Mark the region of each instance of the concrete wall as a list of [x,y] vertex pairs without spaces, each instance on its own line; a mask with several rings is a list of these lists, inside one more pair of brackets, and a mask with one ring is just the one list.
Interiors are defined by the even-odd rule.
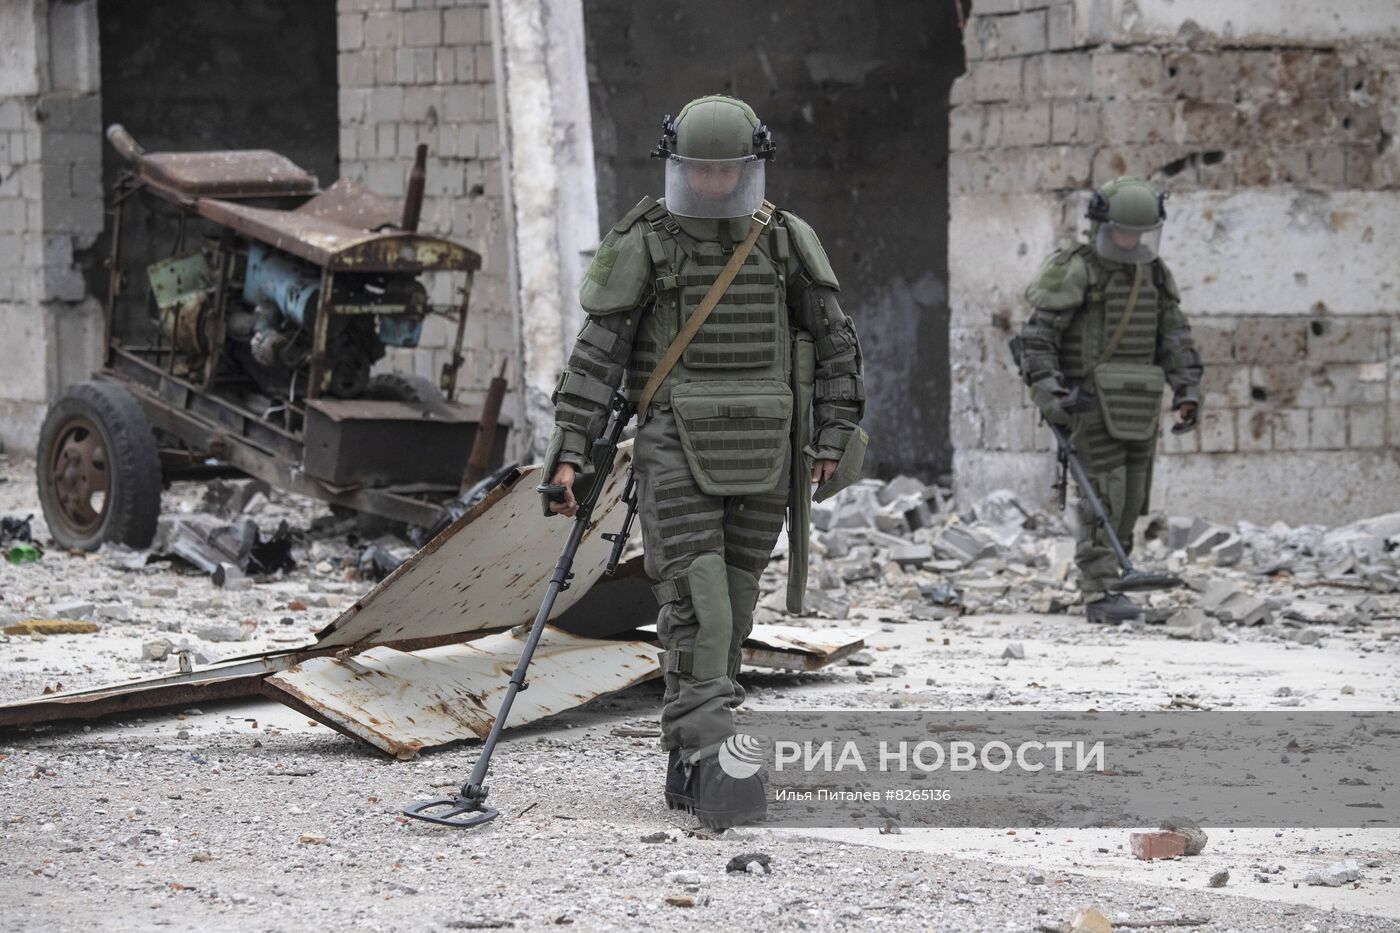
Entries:
[[[335,0],[304,0],[294,6],[271,0],[224,0],[218,3],[190,3],[185,0],[147,0],[138,4],[104,1],[99,9],[102,62],[102,124],[120,123],[149,151],[268,149],[279,152],[317,176],[323,187],[335,180],[338,171],[337,68]],[[179,217],[153,195],[140,197],[126,209],[121,261],[127,287],[118,305],[117,333],[130,342],[152,334],[147,266],[169,255],[178,234]],[[106,298],[110,231],[104,232],[85,262],[90,294]],[[104,189],[108,191],[129,165],[99,136],[104,172]]]
[[[416,144],[427,143],[429,155],[421,229],[453,238],[483,255],[483,269],[475,278],[458,383],[468,398],[479,397],[504,360],[519,360],[519,340],[509,286],[508,220],[501,165],[502,152],[491,13],[487,2],[446,2],[442,0],[338,0],[340,161],[342,174],[357,179],[382,196],[402,197]],[[415,373],[436,382],[443,364],[449,361],[456,328],[444,319],[429,319],[418,350],[392,350],[379,368]],[[435,302],[456,301],[447,281],[438,281],[431,294]],[[512,391],[506,411],[517,414],[516,391]],[[512,386],[518,386],[519,367],[511,363]]]
[[1011,367],[1004,344],[1029,313],[1021,294],[1043,256],[1082,232],[1086,189],[1125,172],[1145,176],[1172,191],[1163,252],[1175,273],[1206,364],[1204,423],[1198,434],[1163,438],[1157,476],[1158,507],[1214,517],[1331,522],[1400,507],[1400,252],[1400,157],[1393,140],[1400,123],[1400,8],[1388,3],[1356,0],[1313,10],[1312,5],[1098,0],[976,0],[965,32],[969,69],[955,86],[952,126],[952,424],[960,495],[967,500],[1002,484],[1040,501],[1048,499],[1052,467],[1046,437]]
[[88,297],[78,260],[102,230],[101,200],[99,63],[96,1],[0,0],[0,336],[0,440],[7,448],[32,449],[48,401],[63,385],[83,379],[98,360],[101,326],[99,305]]
[[736,1],[653,4],[594,0],[585,7],[599,183],[599,215],[609,225],[646,194],[661,194],[662,165],[647,156],[660,134],[660,119],[697,95],[720,92],[746,98],[775,133],[779,155],[768,171],[769,199],[800,214],[815,226],[842,282],[843,306],[857,321],[867,368],[868,418],[873,443],[868,468],[877,473],[915,472],[931,478],[950,466],[947,420],[947,90],[963,66],[954,2],[752,4]]

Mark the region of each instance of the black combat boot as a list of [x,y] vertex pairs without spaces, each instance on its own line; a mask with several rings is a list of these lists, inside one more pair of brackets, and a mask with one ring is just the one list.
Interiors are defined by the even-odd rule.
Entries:
[[1090,623],[1103,624],[1114,624],[1136,618],[1143,614],[1143,608],[1125,595],[1120,593],[1105,596],[1085,605],[1086,618]]
[[678,749],[672,749],[669,755],[664,797],[668,808],[673,810],[680,809],[691,812],[694,806],[694,800],[690,789],[685,765]]
[[734,778],[724,771],[717,758],[710,757],[689,767],[689,789],[693,799],[692,811],[702,824],[709,829],[721,829],[762,820],[766,815],[766,792],[762,779],[757,775],[744,778]]

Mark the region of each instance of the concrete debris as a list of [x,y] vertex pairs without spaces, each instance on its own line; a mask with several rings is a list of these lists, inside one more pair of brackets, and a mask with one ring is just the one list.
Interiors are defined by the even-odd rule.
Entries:
[[149,661],[164,661],[171,651],[173,646],[169,639],[159,638],[145,641],[142,647],[142,660]]
[[1198,856],[1206,847],[1208,840],[1207,833],[1193,821],[1180,817],[1172,817],[1162,822],[1159,827],[1162,830],[1177,832],[1186,838],[1184,856]]
[[1330,864],[1324,868],[1309,872],[1305,878],[1305,883],[1311,886],[1328,886],[1335,887],[1351,883],[1359,880],[1361,876],[1361,867],[1357,861],[1348,859]]
[[1006,659],[1015,659],[1019,660],[1025,658],[1025,649],[1022,643],[1014,642],[1007,645],[1001,654],[1001,658]]
[[1070,924],[1070,933],[1113,933],[1113,928],[1109,919],[1100,911],[1091,907],[1081,907],[1076,910],[1072,916]]
[[1230,874],[1228,870],[1221,870],[1212,874],[1208,881],[1208,887],[1213,888],[1220,888],[1226,886],[1230,878]]
[[1189,607],[1180,610],[1168,619],[1165,631],[1169,637],[1199,641],[1209,641],[1215,638],[1214,624],[1201,609]]
[[746,853],[735,856],[729,860],[726,866],[726,873],[768,874],[771,869],[771,856],[763,853]]

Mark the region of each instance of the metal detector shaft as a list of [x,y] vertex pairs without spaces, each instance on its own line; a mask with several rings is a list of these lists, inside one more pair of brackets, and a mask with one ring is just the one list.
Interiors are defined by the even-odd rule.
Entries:
[[1123,573],[1131,573],[1134,569],[1103,504],[1095,491],[1086,471],[1076,454],[1065,431],[1059,426],[1046,421],[1055,437],[1066,462],[1081,492],[1090,504],[1098,522],[1103,527]]
[[569,587],[576,554],[589,527],[593,511],[611,473],[623,431],[632,414],[632,408],[623,396],[616,395],[612,405],[612,419],[604,436],[593,443],[591,481],[578,501],[578,508],[562,551],[555,565],[546,591],[479,757],[459,794],[453,797],[414,803],[403,811],[406,815],[445,825],[463,828],[482,824],[497,813],[484,804],[489,792],[485,782],[493,754],[517,694],[526,687],[526,673],[559,594]]

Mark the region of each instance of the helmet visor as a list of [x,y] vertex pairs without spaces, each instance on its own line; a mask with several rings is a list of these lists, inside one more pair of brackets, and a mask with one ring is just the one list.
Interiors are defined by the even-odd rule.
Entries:
[[1095,250],[1099,256],[1107,260],[1130,264],[1150,263],[1158,257],[1162,227],[1161,222],[1147,227],[1139,227],[1106,221],[1100,225],[1095,242]]
[[752,155],[728,159],[695,159],[672,154],[666,158],[665,188],[666,206],[670,212],[684,217],[703,218],[729,218],[750,215],[761,206],[765,191],[765,161]]

